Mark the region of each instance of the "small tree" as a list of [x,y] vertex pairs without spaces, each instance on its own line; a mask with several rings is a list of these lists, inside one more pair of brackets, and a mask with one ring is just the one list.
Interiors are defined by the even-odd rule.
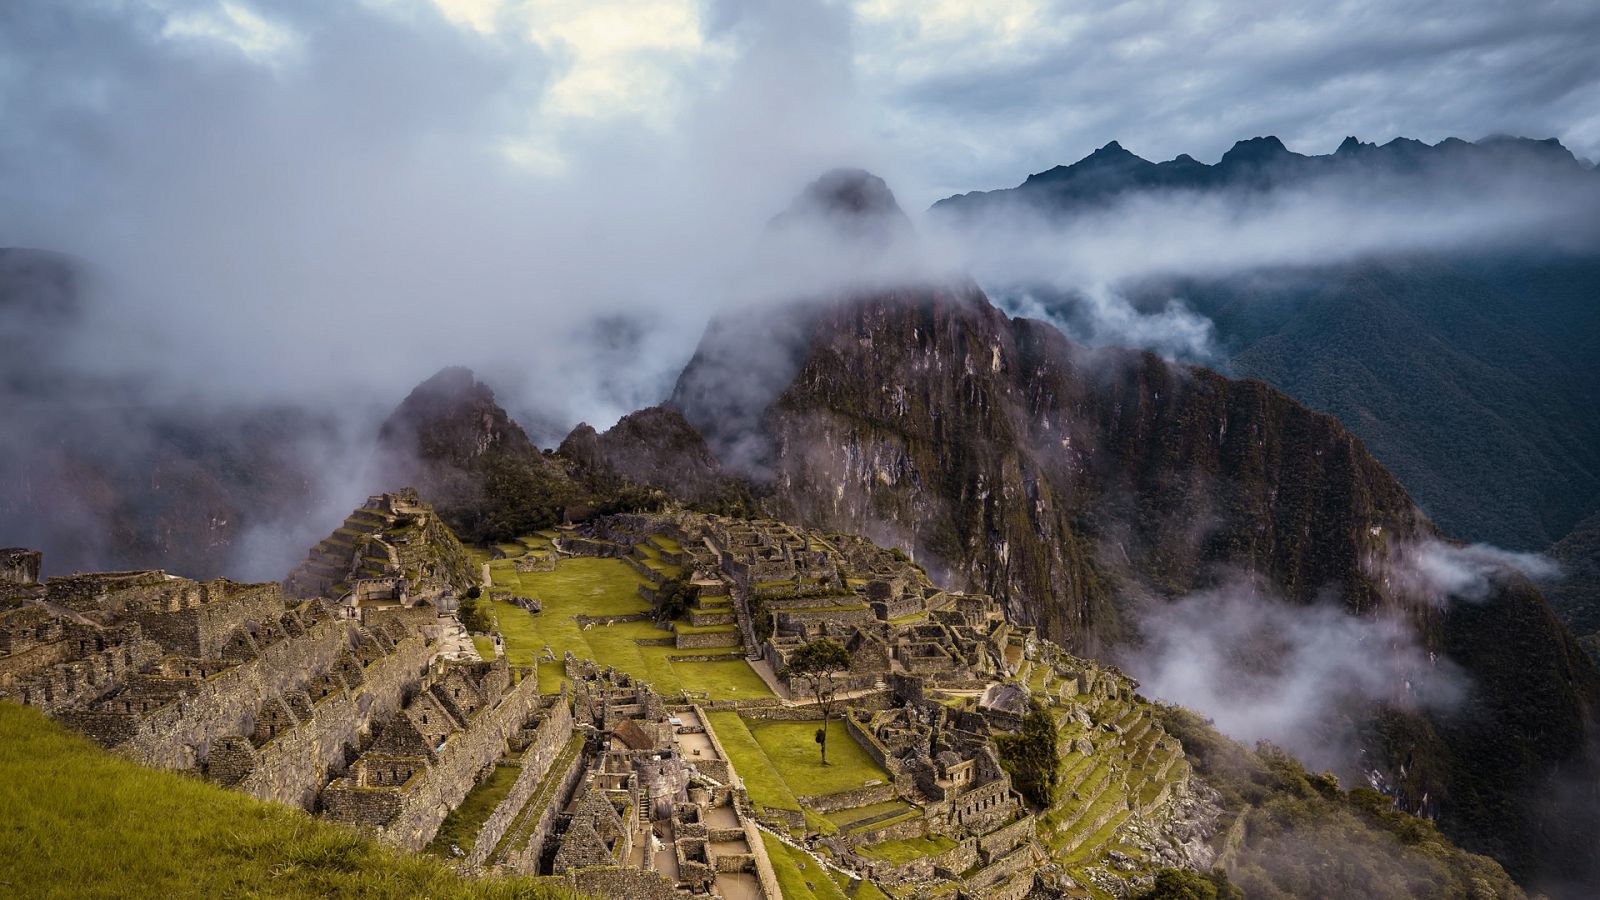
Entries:
[[1030,803],[1040,807],[1049,806],[1053,800],[1060,760],[1054,719],[1047,707],[1034,697],[1030,702],[1030,710],[1017,734],[1000,734],[994,738],[1003,765],[1012,777],[1014,785]]
[[821,638],[803,645],[791,655],[782,674],[786,677],[799,677],[804,681],[823,713],[823,725],[815,737],[820,746],[822,765],[829,765],[826,758],[827,729],[835,706],[837,689],[835,682],[836,675],[849,669],[850,663],[849,653],[842,644],[827,638]]

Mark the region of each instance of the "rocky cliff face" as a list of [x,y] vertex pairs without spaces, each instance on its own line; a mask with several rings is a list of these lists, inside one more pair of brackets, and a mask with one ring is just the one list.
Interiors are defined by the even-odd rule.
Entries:
[[621,418],[613,427],[602,433],[585,423],[580,424],[561,444],[556,453],[592,477],[608,478],[653,487],[670,487],[675,496],[690,502],[699,502],[716,496],[728,484],[728,476],[700,433],[689,424],[678,410],[658,406],[637,411]]
[[454,367],[445,369],[415,388],[381,427],[375,459],[376,483],[413,485],[463,541],[476,542],[514,536],[542,528],[561,520],[569,506],[582,502],[582,493],[562,460],[545,456],[497,403],[492,390],[476,380],[469,369]]
[[[1133,598],[1193,589],[1229,566],[1264,573],[1293,599],[1305,601],[1330,588],[1339,590],[1353,611],[1366,612],[1385,602],[1360,561],[1429,528],[1400,487],[1332,417],[1316,415],[1260,383],[1230,381],[1205,370],[1170,366],[1151,354],[1077,349],[1047,324],[1005,318],[971,285],[922,288],[809,311],[809,351],[792,382],[759,417],[775,513],[895,538],[929,565],[950,569],[974,586],[1014,599],[1017,614],[1057,639],[1090,651],[1126,636],[1126,608]],[[679,394],[687,419],[720,435],[689,393]],[[699,380],[716,364],[707,350],[692,361],[683,382]]]
[[1532,585],[1513,579],[1479,604],[1449,604],[1399,590],[1390,563],[1438,533],[1391,474],[1333,417],[1311,411],[1275,389],[1129,351],[1083,349],[1044,323],[1006,317],[971,283],[930,283],[793,308],[752,329],[750,314],[712,324],[669,403],[707,437],[712,452],[762,484],[770,513],[813,526],[859,532],[912,551],[931,570],[1005,599],[1011,615],[1078,651],[1098,655],[1135,640],[1140,609],[1251,572],[1294,603],[1336,600],[1351,614],[1408,622],[1426,652],[1461,665],[1472,683],[1463,710],[1427,714],[1405,711],[1403,678],[1393,685],[1393,699],[1359,711],[1370,767],[1410,808],[1430,811],[1466,846],[1493,852],[1523,879],[1593,877],[1584,847],[1600,833],[1592,813],[1557,812],[1545,801],[1567,784],[1593,795],[1600,677]]

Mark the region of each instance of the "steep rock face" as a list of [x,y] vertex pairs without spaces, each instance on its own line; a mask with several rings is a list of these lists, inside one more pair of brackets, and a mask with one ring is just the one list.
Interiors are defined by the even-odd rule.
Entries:
[[658,406],[637,411],[622,418],[603,434],[585,423],[578,426],[560,445],[556,454],[573,462],[578,469],[592,477],[613,479],[664,489],[689,502],[700,502],[716,496],[729,482],[719,462],[702,437],[677,410]]
[[[1222,565],[1265,572],[1291,597],[1306,602],[1328,587],[1341,589],[1356,612],[1383,602],[1359,563],[1389,539],[1418,534],[1426,525],[1398,484],[1330,417],[1313,414],[1258,382],[1233,382],[1204,370],[1172,367],[1152,355],[1079,349],[1043,323],[1005,318],[972,285],[925,288],[802,312],[809,320],[809,353],[792,382],[760,416],[776,513],[895,539],[934,567],[949,567],[973,585],[1015,600],[1019,618],[1042,626],[1050,637],[1090,650],[1125,636],[1124,614],[1112,597],[1185,590],[1200,585]],[[676,397],[689,420],[728,443],[736,440],[700,413],[694,394]],[[700,380],[716,362],[703,352],[692,361],[680,384]]]
[[[1546,808],[1529,802],[1574,772],[1596,773],[1588,753],[1600,677],[1530,585],[1508,589],[1480,606],[1441,606],[1413,601],[1383,587],[1380,560],[1436,532],[1393,477],[1331,416],[1312,412],[1272,388],[1128,351],[1084,351],[1044,323],[1007,319],[971,284],[922,287],[848,303],[800,308],[789,328],[800,343],[774,349],[797,358],[793,381],[758,411],[704,402],[704,386],[719,380],[718,341],[708,341],[686,369],[672,403],[710,438],[714,452],[737,447],[769,487],[771,512],[815,526],[860,532],[911,549],[922,563],[1006,599],[1011,614],[1069,645],[1094,654],[1128,638],[1139,605],[1211,585],[1244,568],[1264,575],[1287,597],[1303,604],[1333,594],[1354,614],[1386,612],[1414,623],[1426,649],[1454,658],[1475,681],[1468,713],[1429,718],[1387,710],[1370,724],[1372,758],[1408,804],[1437,810],[1446,829],[1468,846],[1496,852],[1519,877],[1576,872],[1582,864],[1576,849],[1599,834],[1591,820],[1562,818],[1564,839],[1551,837]],[[1502,742],[1492,754],[1477,749],[1486,739]],[[1535,737],[1548,729],[1561,735],[1548,743]]]
[[1562,568],[1561,578],[1548,590],[1550,603],[1578,637],[1580,642],[1594,658],[1600,659],[1600,510],[1582,522],[1552,548],[1551,555]]
[[545,456],[497,403],[492,390],[476,380],[469,369],[454,367],[445,369],[415,388],[381,427],[374,464],[380,483],[415,485],[420,495],[432,503],[442,519],[465,541],[474,542],[513,537],[561,520],[567,507],[581,502],[581,492],[561,460]]

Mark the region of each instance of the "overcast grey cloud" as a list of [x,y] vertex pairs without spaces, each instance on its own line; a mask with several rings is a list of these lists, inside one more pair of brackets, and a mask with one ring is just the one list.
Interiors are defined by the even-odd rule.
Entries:
[[[92,323],[71,349],[77,364],[110,376],[136,370],[202,402],[316,397],[334,406],[357,394],[381,407],[442,365],[468,363],[488,375],[514,409],[547,419],[552,434],[585,418],[598,425],[662,397],[713,311],[729,302],[814,289],[816,248],[785,267],[748,262],[755,237],[803,184],[830,165],[861,165],[883,175],[912,214],[943,193],[1008,184],[1116,138],[1153,159],[1185,151],[1212,158],[1239,136],[1275,132],[1297,150],[1328,151],[1345,132],[1376,140],[1510,131],[1562,137],[1581,154],[1600,155],[1594,3],[1227,4],[725,0],[349,0],[13,0],[0,8],[0,245],[43,246],[76,255],[101,274]],[[1019,272],[1099,292],[1112,319],[1128,314],[1106,289],[1141,263],[1140,222],[1163,221],[1172,248],[1204,230],[1241,260],[1303,260],[1287,215],[1266,219],[1247,246],[1214,227],[1232,213],[1205,207],[1175,218],[1166,206],[1128,216],[1131,228],[1001,239]],[[1160,322],[1131,317],[1118,334],[1174,353],[1204,345],[1204,327],[1176,312]],[[935,258],[985,273],[994,249],[936,247]]]
[[1300,153],[1329,153],[1346,134],[1381,143],[1400,135],[1434,143],[1450,135],[1472,140],[1497,132],[1560,138],[1581,157],[1600,158],[1600,7],[1584,0],[1534,0],[1522,3],[1441,0],[1226,3],[1212,2],[1002,2],[958,14],[965,4],[867,3],[860,32],[862,66],[898,144],[919,149],[920,189],[935,195],[1018,183],[1023,175],[1080,158],[1113,138],[1145,158],[1161,160],[1186,152],[1210,163],[1239,138],[1274,133]]

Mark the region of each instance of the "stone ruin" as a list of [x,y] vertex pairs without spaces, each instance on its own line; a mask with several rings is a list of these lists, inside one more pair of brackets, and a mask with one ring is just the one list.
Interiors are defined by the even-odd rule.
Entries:
[[242,584],[222,579],[198,582],[155,571],[69,575],[25,587],[0,605],[0,697],[39,708],[110,748],[147,765],[197,772],[260,797],[311,809],[328,774],[365,735],[374,717],[393,711],[434,652],[431,634],[392,621],[365,626],[343,620],[323,600],[292,601],[277,584]]
[[293,596],[335,598],[346,617],[361,620],[371,614],[406,617],[419,621],[455,610],[461,596],[479,580],[460,543],[413,488],[400,491],[371,496],[331,534],[313,547],[306,558],[284,581],[285,590]]

